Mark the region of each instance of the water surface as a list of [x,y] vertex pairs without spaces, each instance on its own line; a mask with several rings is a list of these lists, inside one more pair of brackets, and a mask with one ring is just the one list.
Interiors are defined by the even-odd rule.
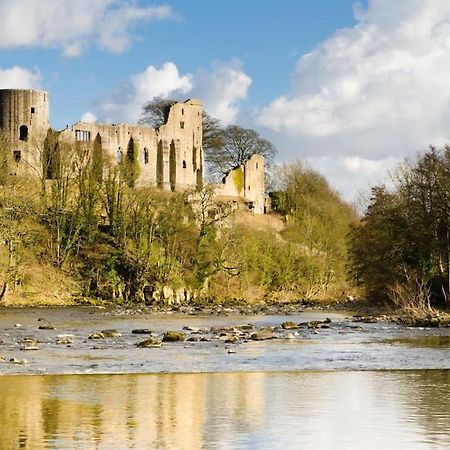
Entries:
[[[0,319],[0,355],[4,356],[6,362],[0,362],[0,374],[34,374],[131,373],[228,372],[232,371],[249,372],[316,370],[450,369],[450,328],[436,329],[411,329],[387,323],[363,324],[355,323],[347,315],[316,312],[308,312],[287,316],[206,316],[166,315],[114,316],[106,311],[78,308],[46,309],[3,310]],[[242,342],[227,345],[220,341],[165,344],[162,348],[150,349],[137,348],[135,344],[146,337],[130,333],[135,328],[150,328],[160,337],[165,330],[180,330],[186,325],[198,327],[230,327],[251,322],[257,326],[279,326],[283,321],[306,322],[312,320],[321,320],[331,317],[330,328],[317,330],[313,329],[299,329],[294,339],[277,339],[272,341]],[[88,339],[89,333],[112,328],[122,332],[122,337],[93,341]],[[21,351],[20,341],[29,335],[41,341],[38,351]],[[57,335],[72,334],[73,343],[69,347],[57,344]],[[25,365],[12,364],[8,362],[11,358],[26,359],[29,364]],[[38,330],[39,324],[51,323],[55,330]],[[15,327],[18,322],[22,327]]]
[[192,374],[31,376],[5,376],[0,378],[0,449],[129,449],[297,449],[332,450],[365,449],[369,450],[390,449],[408,450],[423,449],[449,449],[450,440],[450,372],[446,370],[416,370],[410,371],[347,371]]

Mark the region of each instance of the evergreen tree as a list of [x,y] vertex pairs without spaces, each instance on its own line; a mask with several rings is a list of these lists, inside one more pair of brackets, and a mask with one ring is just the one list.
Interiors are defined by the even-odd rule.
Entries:
[[135,187],[136,182],[140,175],[139,152],[139,148],[137,144],[131,135],[128,145],[125,158],[123,162],[123,173],[124,179],[127,185],[131,188]]

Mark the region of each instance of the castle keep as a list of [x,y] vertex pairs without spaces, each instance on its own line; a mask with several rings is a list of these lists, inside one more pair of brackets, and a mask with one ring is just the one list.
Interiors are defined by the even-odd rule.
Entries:
[[[156,128],[145,126],[125,124],[104,124],[79,122],[59,132],[59,139],[67,143],[90,142],[100,136],[103,156],[103,160],[108,160],[113,164],[118,164],[125,156],[131,136],[139,149],[140,174],[137,183],[142,186],[155,186],[163,190],[174,191],[202,187],[204,180],[204,162],[202,146],[202,103],[197,100],[187,100],[183,103],[176,103],[171,106],[165,123]],[[49,98],[47,92],[36,90],[14,89],[2,89],[0,93],[0,128],[3,142],[2,151],[9,151],[13,167],[10,173],[23,176],[36,176],[42,172],[45,138],[50,127],[49,120]],[[255,155],[242,166],[230,172],[216,189],[217,195],[229,199],[236,199],[247,204],[256,213],[264,213],[264,157]]]

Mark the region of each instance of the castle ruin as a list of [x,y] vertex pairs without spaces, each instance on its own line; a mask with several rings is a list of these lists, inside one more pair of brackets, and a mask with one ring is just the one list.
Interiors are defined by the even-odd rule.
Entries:
[[[59,139],[70,144],[88,142],[100,137],[104,158],[117,165],[125,156],[131,136],[139,148],[140,175],[136,183],[141,186],[154,186],[167,191],[177,191],[193,188],[200,188],[204,182],[204,158],[202,146],[202,105],[200,101],[191,99],[181,103],[176,103],[171,106],[165,123],[155,128],[142,125],[118,124],[106,124],[79,122],[59,132]],[[1,89],[0,94],[0,127],[3,143],[1,151],[11,152],[7,155],[12,161],[11,174],[28,177],[41,173],[43,149],[45,138],[50,128],[49,119],[49,97],[47,92],[38,90],[16,89]],[[254,213],[263,213],[265,209],[264,174],[264,158],[259,155],[254,155],[241,166],[233,170],[225,176],[222,184],[216,187],[216,194],[222,198],[245,203]]]

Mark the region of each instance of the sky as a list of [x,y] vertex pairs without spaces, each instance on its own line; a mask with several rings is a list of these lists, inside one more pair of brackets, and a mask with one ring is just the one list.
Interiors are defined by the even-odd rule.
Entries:
[[106,122],[135,122],[139,119],[143,104],[156,96],[180,99],[199,98],[207,111],[225,125],[234,124],[254,129],[274,143],[278,150],[277,161],[281,164],[302,159],[327,177],[331,185],[351,202],[366,194],[372,185],[384,182],[389,172],[405,158],[411,158],[431,145],[442,146],[450,142],[450,2],[446,0],[214,0],[41,0],[0,0],[0,88],[39,88],[50,92],[52,127],[60,129],[79,120]]

